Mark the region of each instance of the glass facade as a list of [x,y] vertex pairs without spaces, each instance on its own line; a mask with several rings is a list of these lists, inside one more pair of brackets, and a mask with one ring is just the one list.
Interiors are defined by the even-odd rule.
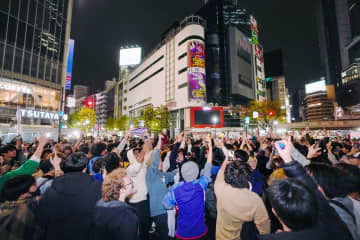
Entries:
[[[250,98],[246,95],[238,93],[234,94],[232,92],[233,83],[239,81],[239,78],[243,78],[243,76],[249,76],[249,74],[242,71],[240,67],[245,65],[239,63],[237,67],[231,66],[231,60],[232,48],[231,44],[234,44],[234,39],[230,40],[229,35],[230,29],[234,27],[249,39],[251,38],[250,16],[244,9],[243,11],[235,0],[210,0],[196,13],[206,20],[207,25],[206,28],[206,70],[207,80],[206,84],[207,92],[207,102],[222,105],[235,105],[247,103]],[[239,72],[242,74],[233,74],[233,72]],[[232,76],[236,75],[236,79]]]
[[68,0],[0,0],[0,71],[13,72],[60,85],[62,82],[62,68],[67,15]]

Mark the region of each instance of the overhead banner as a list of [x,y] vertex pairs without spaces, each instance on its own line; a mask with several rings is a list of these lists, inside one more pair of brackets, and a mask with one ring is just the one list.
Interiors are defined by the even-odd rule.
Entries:
[[206,84],[205,63],[205,53],[204,44],[198,41],[193,41],[188,43],[188,70],[189,92],[189,96],[190,100],[205,100],[206,96],[206,87],[205,82]]
[[69,39],[68,57],[67,69],[66,76],[66,80],[65,89],[67,90],[71,90],[72,74],[73,63],[74,49],[74,41],[73,39]]

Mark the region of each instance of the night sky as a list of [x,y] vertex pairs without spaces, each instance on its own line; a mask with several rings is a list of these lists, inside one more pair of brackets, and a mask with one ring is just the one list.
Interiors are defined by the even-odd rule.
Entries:
[[[121,45],[139,44],[143,48],[143,57],[160,41],[161,34],[176,20],[181,20],[186,16],[197,11],[203,4],[203,0],[183,0],[179,1],[159,0],[150,1],[146,0],[108,0],[104,1],[94,0],[74,0],[73,18],[71,36],[75,41],[75,51],[73,73],[73,84],[83,84],[89,86],[92,91],[103,89],[105,80],[110,80],[118,75],[118,53]],[[291,92],[304,86],[305,81],[318,79],[320,75],[319,66],[319,50],[317,38],[316,23],[313,0],[294,1],[284,0],[239,0],[241,7],[246,9],[258,19],[260,41],[263,45],[265,52],[281,48],[283,52],[287,85]]]

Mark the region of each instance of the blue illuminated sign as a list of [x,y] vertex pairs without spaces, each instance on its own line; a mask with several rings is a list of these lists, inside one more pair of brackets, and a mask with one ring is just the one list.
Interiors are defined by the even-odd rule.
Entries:
[[69,39],[68,57],[67,69],[66,76],[66,80],[65,89],[67,90],[71,90],[72,72],[73,63],[74,49],[74,41],[73,39]]

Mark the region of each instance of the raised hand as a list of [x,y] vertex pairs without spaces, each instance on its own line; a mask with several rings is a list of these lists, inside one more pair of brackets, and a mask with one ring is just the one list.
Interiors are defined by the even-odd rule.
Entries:
[[294,147],[291,141],[291,137],[290,137],[286,140],[284,140],[275,142],[275,146],[279,153],[279,154],[286,164],[292,161],[292,159],[291,154],[294,149]]
[[317,157],[320,155],[321,155],[321,148],[320,148],[315,144],[313,144],[308,150],[307,158],[309,159]]

